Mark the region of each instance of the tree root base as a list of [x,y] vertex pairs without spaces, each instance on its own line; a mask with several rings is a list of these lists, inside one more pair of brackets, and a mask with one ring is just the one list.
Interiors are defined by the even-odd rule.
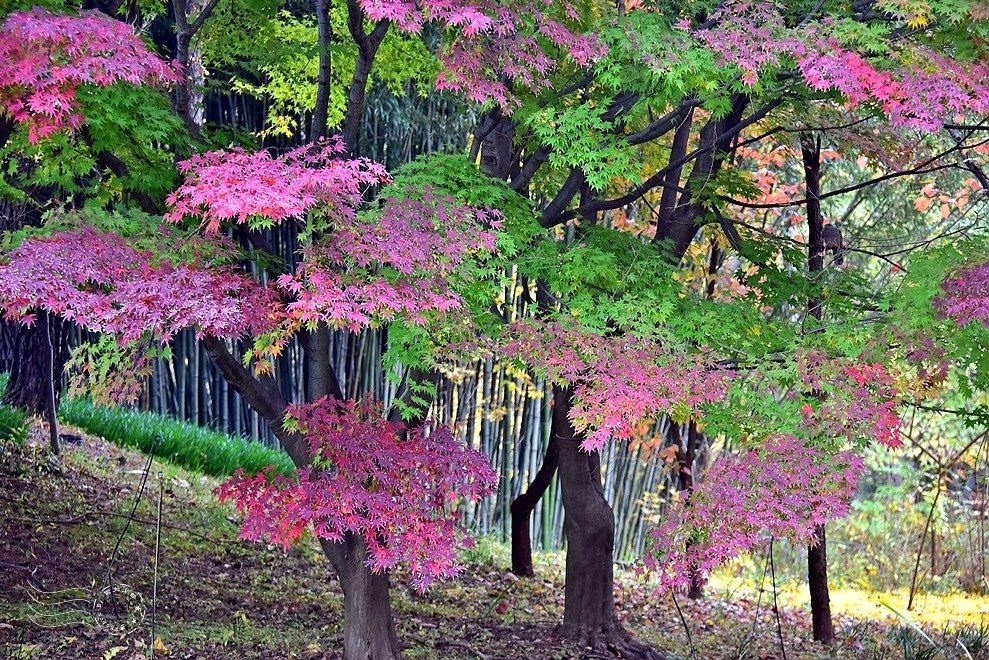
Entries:
[[586,627],[564,626],[560,627],[560,633],[579,647],[580,651],[580,658],[593,659],[608,659],[619,658],[625,660],[666,660],[666,656],[654,648],[636,638],[620,625]]

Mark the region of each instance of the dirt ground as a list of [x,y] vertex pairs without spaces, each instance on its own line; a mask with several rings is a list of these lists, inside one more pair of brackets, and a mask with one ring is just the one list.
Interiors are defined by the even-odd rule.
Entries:
[[[23,447],[0,443],[0,658],[129,660],[149,657],[152,643],[159,658],[307,659],[340,657],[342,604],[339,590],[314,542],[286,550],[238,540],[234,513],[211,497],[216,481],[155,460],[132,519],[128,524],[146,467],[146,457],[79,432],[58,461],[48,458],[39,430]],[[541,558],[537,580],[519,580],[506,571],[503,557],[481,545],[465,557],[468,566],[459,578],[435,586],[422,596],[408,589],[402,575],[395,575],[393,597],[398,633],[407,658],[536,659],[596,657],[562,641],[555,632],[562,615],[562,573],[558,558]],[[840,641],[827,650],[810,642],[809,614],[781,607],[778,625],[768,597],[680,602],[690,638],[670,598],[656,599],[630,577],[620,576],[618,596],[622,618],[633,631],[674,658],[782,658],[781,637],[787,658],[922,658],[920,641],[909,630],[867,621],[839,620]],[[162,508],[157,582],[154,575],[158,497]],[[988,657],[975,640],[966,648],[973,658]],[[919,651],[908,656],[907,642]]]

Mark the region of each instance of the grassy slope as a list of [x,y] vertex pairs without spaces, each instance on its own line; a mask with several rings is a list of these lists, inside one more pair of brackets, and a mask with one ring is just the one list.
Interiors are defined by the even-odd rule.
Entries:
[[276,466],[276,471],[288,475],[295,469],[287,454],[244,438],[232,437],[215,430],[176,420],[166,416],[118,407],[99,406],[83,398],[65,399],[61,402],[59,416],[63,421],[83,429],[89,433],[103,437],[119,445],[155,455],[192,470],[219,477],[230,476],[238,467],[253,475],[271,464]]
[[[286,551],[238,541],[230,511],[217,505],[210,494],[216,480],[157,462],[135,520],[123,540],[113,579],[139,592],[150,610],[156,497],[164,485],[162,540],[159,579],[158,634],[173,658],[334,658],[340,650],[341,597],[314,543]],[[69,447],[61,463],[51,463],[40,449],[45,437],[36,428],[26,447],[0,446],[0,657],[51,658],[130,658],[146,655],[150,620],[95,628],[90,605],[103,584],[110,554],[130,509],[145,461],[144,456],[92,437]],[[559,567],[543,562],[538,569],[547,578],[518,582],[504,571],[505,551],[485,543],[469,557],[474,561],[460,579],[442,584],[421,596],[409,592],[397,575],[394,599],[399,631],[408,658],[497,658],[528,659],[581,657],[578,650],[559,643],[553,631],[563,612]],[[766,603],[767,594],[735,594],[733,598],[682,603],[699,658],[780,658],[774,618]],[[808,642],[809,617],[800,610],[783,607],[782,618],[788,658],[903,658],[902,643],[920,651],[915,635],[887,624],[841,619],[841,644],[826,652]],[[654,599],[630,580],[619,588],[623,617],[637,633],[677,657],[690,657],[683,630],[670,599]],[[974,658],[987,657],[968,642]],[[954,646],[948,657],[966,657]]]

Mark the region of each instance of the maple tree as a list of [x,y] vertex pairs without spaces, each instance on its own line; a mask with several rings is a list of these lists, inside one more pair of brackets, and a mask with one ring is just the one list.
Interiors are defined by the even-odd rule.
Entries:
[[[186,215],[201,218],[204,238],[215,239],[214,253],[193,250],[176,232],[165,231],[158,242],[141,235],[128,238],[87,228],[25,239],[1,266],[13,285],[2,292],[7,315],[29,322],[35,308],[58,313],[94,331],[117,335],[121,351],[166,341],[182,328],[194,328],[237,379],[248,373],[230,357],[220,339],[259,335],[270,339],[256,354],[273,359],[290,335],[326,323],[357,329],[392,319],[397,312],[417,324],[434,323],[462,301],[443,280],[465,257],[492,249],[494,237],[479,226],[489,220],[497,226],[497,218],[425,193],[405,203],[390,198],[381,214],[358,215],[366,187],[388,181],[383,168],[367,161],[339,158],[346,150],[339,140],[293,150],[275,160],[265,152],[210,153],[194,156],[179,168],[188,179],[168,200],[172,208],[166,219],[180,223]],[[292,433],[282,428],[280,396],[270,396],[261,409],[274,408],[270,421],[304,472],[304,483],[319,484],[322,502],[378,492],[391,503],[392,515],[376,506],[360,509],[357,522],[342,512],[324,513],[316,532],[337,524],[334,542],[362,531],[375,555],[367,563],[339,565],[346,592],[352,593],[348,576],[391,568],[399,557],[411,561],[419,587],[453,570],[454,517],[436,515],[435,506],[451,507],[460,495],[476,498],[487,492],[495,478],[483,457],[464,447],[458,454],[455,441],[441,429],[398,429],[375,407],[346,408],[345,401],[322,399],[328,418],[315,403],[294,409],[300,423]],[[311,244],[303,266],[266,287],[246,277],[230,262],[229,242],[218,235],[221,221],[241,222],[253,227],[308,215]],[[16,120],[32,124],[30,142],[81,126],[82,117],[68,112],[47,122],[33,113],[19,114],[24,95],[55,94],[70,100],[79,81],[105,85],[117,78],[100,70],[107,53],[98,42],[93,48],[95,62],[76,48],[70,34],[68,58],[78,56],[82,66],[92,68],[58,89],[17,87],[8,91],[8,109]],[[120,37],[125,26],[94,16],[80,26],[68,19],[53,20],[56,45],[74,28]],[[372,633],[347,644],[348,653],[361,654],[363,645],[373,644],[379,657],[396,653],[394,635]],[[335,445],[329,435],[336,406],[342,406],[336,420],[360,418]],[[409,242],[405,255],[388,250],[389,233],[399,231]],[[368,438],[364,452],[339,451],[360,437]],[[125,384],[104,392],[126,396],[136,391]],[[423,467],[438,475],[436,482],[421,482]],[[418,495],[410,491],[413,484],[434,490]],[[387,532],[397,525],[408,525],[406,534]],[[391,628],[386,599],[382,626]],[[248,495],[233,484],[223,493]],[[17,35],[24,42],[33,43],[37,34]],[[325,476],[346,468],[345,479]],[[397,453],[386,461],[388,441]],[[320,437],[307,447],[304,437]],[[124,78],[131,82],[146,82],[141,77]],[[33,16],[44,26],[45,14]],[[17,27],[17,16],[6,24]]]
[[[443,275],[469,256],[492,249],[494,236],[480,222],[490,216],[427,193],[412,204],[385,203],[381,224],[371,224],[357,213],[363,186],[381,181],[384,172],[371,164],[332,157],[343,148],[335,141],[325,147],[291,152],[281,159],[253,158],[264,162],[257,177],[273,186],[282,175],[300,184],[298,197],[285,196],[275,211],[261,195],[253,198],[269,215],[232,206],[226,181],[240,181],[246,154],[237,153],[228,161],[214,153],[192,158],[185,167],[188,182],[174,194],[173,222],[192,212],[201,220],[205,238],[219,239],[210,264],[209,251],[192,250],[183,262],[183,242],[167,232],[155,245],[156,254],[130,246],[126,238],[88,228],[28,238],[8,255],[0,270],[11,286],[0,293],[0,303],[10,316],[30,322],[30,310],[41,309],[68,317],[87,329],[116,336],[124,350],[137,343],[163,343],[182,328],[194,328],[236,377],[254,378],[228,354],[220,338],[261,337],[256,356],[272,360],[289,336],[323,322],[358,329],[404,314],[411,324],[437,324],[447,311],[461,307],[461,298],[448,288]],[[453,504],[461,497],[480,498],[498,481],[483,455],[461,445],[443,428],[405,427],[388,421],[379,405],[346,403],[339,396],[291,408],[275,400],[273,425],[301,469],[290,481],[262,476],[237,478],[218,491],[248,512],[244,536],[289,542],[312,522],[317,536],[338,543],[347,533],[361,536],[370,555],[356,570],[380,572],[405,559],[419,588],[456,570]],[[229,245],[216,235],[220,218],[271,222],[299,215],[307,209],[338,230],[314,245],[294,276],[286,275],[265,288],[222,259]],[[410,246],[420,247],[399,254],[384,249],[377,229],[392,229],[399,223]],[[285,167],[298,159],[308,161],[304,172]],[[135,388],[123,386],[107,392],[128,395]]]
[[381,406],[369,401],[347,402],[322,400],[289,408],[287,423],[307,438],[313,468],[299,469],[295,478],[239,475],[218,489],[221,500],[230,500],[246,514],[242,529],[243,537],[289,545],[310,528],[317,537],[339,542],[347,532],[362,534],[369,550],[369,567],[376,572],[391,570],[402,562],[411,569],[413,586],[422,591],[437,579],[454,575],[459,567],[455,550],[464,542],[454,506],[460,498],[477,499],[492,493],[498,478],[484,455],[464,446],[444,428],[405,428],[403,424],[384,421]]

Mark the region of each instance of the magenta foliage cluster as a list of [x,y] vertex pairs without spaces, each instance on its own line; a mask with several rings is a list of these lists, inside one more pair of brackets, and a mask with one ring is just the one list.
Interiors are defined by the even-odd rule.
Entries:
[[864,469],[862,461],[852,452],[846,451],[833,455],[791,435],[778,435],[768,439],[758,448],[747,449],[735,456],[719,460],[706,472],[703,482],[693,488],[686,499],[674,499],[663,523],[652,532],[654,543],[646,562],[659,581],[659,590],[680,589],[689,586],[692,574],[702,580],[716,567],[744,552],[751,551],[767,537],[784,538],[800,543],[809,542],[816,526],[846,514],[858,479]]
[[989,268],[989,262],[966,268],[942,282],[942,294],[933,300],[934,307],[945,317],[952,319],[960,326],[976,321],[989,326]]
[[[552,3],[545,0],[529,0],[454,2],[447,0],[359,0],[362,7],[371,20],[391,20],[400,30],[418,33],[428,21],[457,32],[439,54],[443,66],[437,81],[437,88],[456,91],[477,102],[493,101],[506,110],[516,107],[519,102],[511,88],[535,91],[550,87],[549,74],[559,63],[557,57],[563,55],[582,67],[606,52],[595,36],[571,28],[581,20],[576,6],[567,0]],[[550,43],[549,50],[540,43],[540,38]]]
[[267,328],[268,294],[250,278],[224,268],[209,269],[187,264],[177,265],[131,246],[120,235],[84,228],[29,240],[13,251],[6,262],[0,262],[0,305],[8,318],[31,322],[31,308],[41,308],[79,323],[90,331],[117,334],[124,343],[147,337],[166,344],[180,329],[195,328],[203,335],[233,337]]
[[896,411],[900,403],[900,389],[894,375],[882,364],[857,363],[847,359],[830,358],[820,351],[807,351],[798,355],[798,369],[803,386],[811,393],[818,393],[819,405],[806,404],[803,408],[803,425],[809,437],[826,438],[852,442],[863,441],[875,441],[892,448],[903,446],[900,437],[901,420]]
[[476,500],[493,492],[498,480],[485,455],[460,443],[444,428],[409,427],[385,420],[380,405],[369,401],[354,402],[322,399],[310,404],[289,407],[289,419],[306,437],[315,467],[299,470],[297,479],[263,474],[252,476],[239,474],[216,489],[221,499],[232,501],[246,516],[241,532],[245,538],[289,545],[310,526],[317,537],[339,542],[347,532],[364,536],[369,551],[368,564],[375,571],[386,571],[402,562],[411,568],[413,585],[421,591],[434,581],[458,572],[456,550],[464,539],[458,528],[457,504],[461,499]]
[[[928,131],[935,131],[954,116],[972,113],[979,115],[989,111],[989,66],[959,62],[922,46],[910,45],[883,55],[883,60],[894,65],[884,69],[878,68],[865,57],[841,45],[836,39],[828,37],[830,21],[812,22],[797,28],[786,28],[783,19],[771,2],[736,0],[721,5],[712,16],[714,27],[697,31],[698,38],[727,63],[739,67],[744,84],[754,85],[758,82],[760,70],[768,66],[778,66],[783,59],[794,61],[807,86],[816,91],[838,91],[852,107],[864,102],[877,104],[894,125]],[[686,30],[691,26],[685,21],[680,26]]]
[[429,312],[446,313],[461,307],[462,299],[449,285],[450,278],[469,254],[494,251],[496,235],[485,227],[498,225],[498,215],[464,206],[447,197],[435,197],[427,190],[423,199],[388,199],[380,217],[340,224],[325,242],[308,251],[306,261],[296,274],[280,276],[277,285],[296,299],[285,308],[289,322],[308,324],[321,321],[355,331],[378,322],[400,318],[411,324],[424,325]]
[[576,390],[571,415],[576,429],[587,434],[581,446],[586,451],[600,450],[611,438],[631,439],[639,423],[662,412],[699,415],[700,406],[724,399],[732,373],[728,370],[718,367],[703,355],[671,351],[656,341],[631,336],[609,337],[575,328],[566,328],[558,323],[519,322],[513,325],[507,336],[511,338],[501,352],[507,357],[519,359],[544,371],[552,381],[572,384]]
[[254,153],[238,149],[197,154],[178,165],[186,180],[167,200],[171,210],[164,217],[174,223],[185,217],[198,217],[203,220],[205,233],[216,233],[224,221],[244,223],[253,218],[278,222],[290,218],[301,218],[310,210],[318,207],[320,213],[332,219],[350,220],[362,201],[362,193],[369,186],[387,182],[389,177],[383,166],[368,160],[343,158],[346,148],[337,136],[319,144],[302,146],[277,157],[264,150]]
[[333,231],[305,251],[305,260],[296,272],[278,277],[276,287],[292,300],[271,313],[282,322],[283,333],[292,333],[301,326],[321,322],[355,331],[375,323],[400,318],[415,324],[424,324],[428,312],[447,312],[460,306],[462,300],[448,285],[448,279],[469,254],[494,250],[498,213],[473,209],[427,191],[419,199],[385,199],[381,213],[362,218],[357,212],[367,187],[389,181],[383,166],[364,159],[343,159],[346,149],[337,137],[314,147],[301,147],[276,158],[265,151],[251,154],[238,150],[197,155],[179,165],[187,179],[169,199],[172,209],[165,217],[175,222],[185,217],[202,217],[206,233],[215,233],[224,221],[243,223],[253,218],[277,222],[292,218],[300,220],[312,212]]
[[67,128],[77,130],[85,121],[77,109],[76,92],[80,85],[108,86],[119,81],[137,84],[163,84],[178,81],[181,76],[176,66],[165,62],[149,51],[141,39],[129,25],[94,11],[84,12],[78,17],[57,15],[35,7],[32,11],[11,13],[0,27],[0,107],[17,122],[28,125],[30,142],[34,142]]

